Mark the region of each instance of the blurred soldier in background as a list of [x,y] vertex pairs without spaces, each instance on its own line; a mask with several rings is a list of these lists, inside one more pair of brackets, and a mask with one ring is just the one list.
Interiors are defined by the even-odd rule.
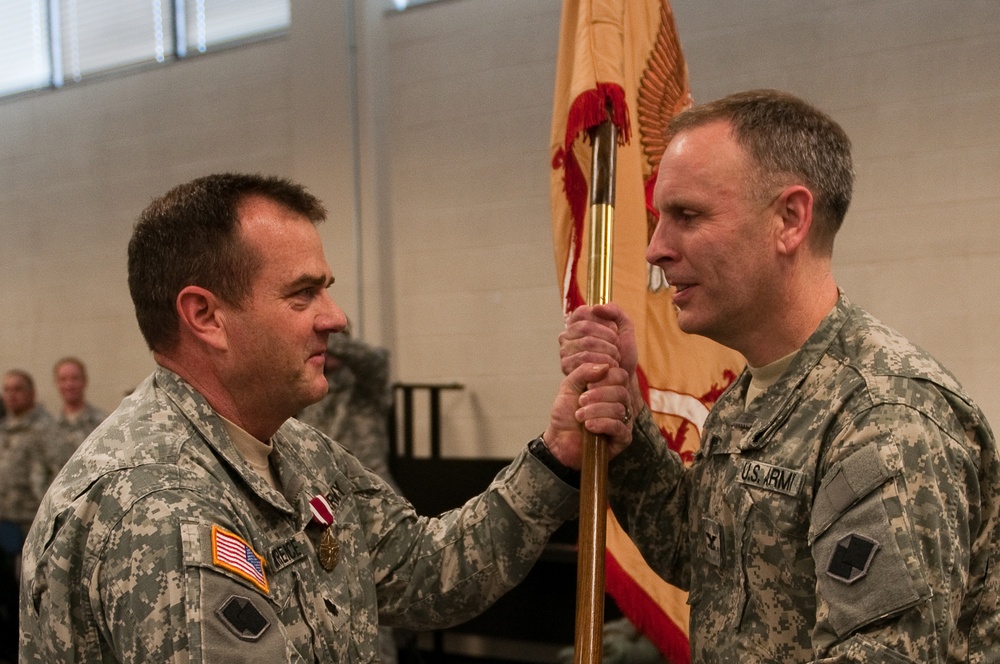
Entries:
[[56,474],[86,437],[107,417],[108,413],[94,406],[86,401],[87,372],[84,363],[76,357],[64,357],[56,362],[53,369],[55,383],[64,404],[55,420],[55,436],[48,446],[49,457],[47,460],[52,478]]
[[330,334],[324,371],[330,390],[321,401],[304,409],[297,419],[317,428],[350,450],[364,466],[372,470],[399,492],[388,466],[389,448],[387,421],[391,404],[388,352],[385,348],[374,347],[352,337],[349,328],[342,332]]
[[26,371],[15,369],[4,374],[2,398],[7,412],[0,422],[0,520],[16,523],[26,535],[45,489],[40,486],[40,478],[45,475],[45,451],[47,442],[52,435],[52,419],[44,407],[36,403],[34,381]]
[[14,661],[17,655],[18,635],[17,579],[19,575],[19,560],[23,541],[37,510],[41,497],[33,483],[33,478],[44,476],[44,456],[46,442],[51,435],[51,418],[42,406],[36,404],[33,378],[25,371],[14,369],[3,375],[2,399],[6,413],[0,419],[0,661]]

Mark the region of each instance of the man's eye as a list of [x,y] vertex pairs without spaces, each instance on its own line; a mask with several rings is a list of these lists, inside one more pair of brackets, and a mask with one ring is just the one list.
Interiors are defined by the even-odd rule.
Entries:
[[692,210],[686,209],[675,209],[671,215],[674,220],[679,223],[689,223],[697,218],[698,213]]

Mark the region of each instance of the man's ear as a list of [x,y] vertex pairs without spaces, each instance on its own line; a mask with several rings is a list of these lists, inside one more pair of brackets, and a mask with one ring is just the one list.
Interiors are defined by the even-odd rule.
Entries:
[[224,350],[228,348],[228,339],[218,298],[210,291],[201,287],[191,285],[186,287],[180,291],[176,299],[176,306],[182,331],[186,330],[190,334],[207,345],[218,350]]
[[786,188],[779,196],[775,203],[777,213],[780,217],[782,222],[778,235],[778,248],[781,253],[788,255],[793,253],[806,242],[813,220],[813,195],[809,189],[801,185],[793,185]]

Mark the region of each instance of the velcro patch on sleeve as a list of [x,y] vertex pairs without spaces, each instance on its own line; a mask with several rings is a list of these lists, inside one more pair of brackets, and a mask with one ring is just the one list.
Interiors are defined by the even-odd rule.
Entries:
[[231,595],[226,601],[216,612],[222,622],[239,638],[248,641],[258,641],[271,624],[255,605],[252,598],[235,595]]
[[854,505],[898,473],[898,469],[891,467],[886,462],[880,449],[884,448],[886,456],[892,457],[899,456],[894,444],[871,444],[857,451],[842,462],[835,465],[824,479],[817,494],[810,523],[810,540],[814,539],[824,531]]
[[[829,626],[841,637],[875,620],[895,615],[914,605],[930,594],[927,585],[912,578],[905,563],[905,555],[891,525],[880,492],[871,492],[847,511],[815,541],[813,547],[818,597]],[[907,553],[912,545],[906,544]]]
[[269,592],[269,585],[264,571],[265,561],[243,538],[218,526],[213,524],[212,529],[212,556],[213,564],[228,570],[249,581],[262,590],[265,594]]

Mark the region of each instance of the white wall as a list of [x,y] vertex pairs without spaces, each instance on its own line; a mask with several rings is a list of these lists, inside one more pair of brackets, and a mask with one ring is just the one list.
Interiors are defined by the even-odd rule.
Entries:
[[552,253],[547,157],[560,3],[531,0],[444,2],[391,16],[385,21],[389,99],[388,128],[390,214],[393,231],[397,338],[396,371],[403,380],[457,381],[465,385],[464,392],[443,396],[445,453],[490,456],[511,455],[545,428],[547,414],[560,379],[556,338],[561,328],[561,309]]
[[[559,0],[454,0],[385,15],[382,0],[357,0],[359,84],[360,204],[356,207],[346,1],[293,0],[293,28],[286,38],[70,88],[0,102],[0,371],[17,365],[34,373],[48,405],[58,403],[48,373],[58,355],[78,353],[91,365],[93,400],[109,408],[153,366],[135,326],[125,284],[125,248],[132,221],[149,200],[179,182],[222,168],[274,172],[301,180],[329,204],[332,219],[321,231],[338,283],[332,292],[371,340],[391,347],[395,377],[406,381],[462,381],[465,391],[444,396],[446,454],[508,456],[542,429],[559,377],[555,338],[561,326],[549,227],[548,136],[560,6]],[[707,100],[748,86],[780,87],[807,97],[839,119],[854,139],[858,176],[856,200],[837,245],[836,275],[853,298],[946,361],[995,423],[1000,421],[1000,323],[997,213],[1000,206],[1000,133],[996,121],[1000,83],[1000,4],[993,1],[851,0],[806,3],[794,0],[675,0],[674,5],[696,99]]]

